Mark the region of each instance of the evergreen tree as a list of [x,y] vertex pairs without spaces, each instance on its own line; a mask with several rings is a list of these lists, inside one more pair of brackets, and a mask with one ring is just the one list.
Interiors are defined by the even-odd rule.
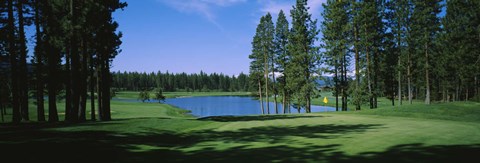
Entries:
[[286,72],[289,89],[296,90],[294,94],[299,107],[304,107],[307,113],[311,113],[311,98],[315,97],[316,81],[316,77],[320,73],[318,72],[319,58],[318,47],[313,46],[317,38],[318,31],[316,25],[317,20],[311,20],[311,14],[308,13],[307,0],[297,0],[295,5],[291,11],[292,23],[291,36],[290,34],[288,49],[292,56],[289,66]]
[[290,34],[289,29],[289,24],[283,11],[284,10],[280,10],[277,20],[276,24],[275,33],[275,51],[277,63],[277,68],[276,68],[281,75],[278,79],[279,84],[278,85],[278,89],[280,89],[283,100],[282,101],[282,105],[283,113],[286,113],[289,109],[288,100],[289,102],[291,92],[287,86],[287,77],[286,70],[290,61],[291,57],[290,53],[288,53],[287,44],[288,46],[288,38]]
[[163,95],[163,90],[161,88],[157,88],[157,91],[155,93],[155,99],[156,101],[157,99],[160,104],[163,100],[164,102],[166,97]]
[[37,114],[37,120],[40,121],[45,121],[44,97],[44,89],[45,85],[44,78],[44,58],[45,56],[43,42],[44,42],[43,38],[44,38],[43,32],[41,29],[41,25],[43,21],[41,16],[42,6],[40,5],[44,5],[39,1],[41,0],[35,0],[34,3],[34,7],[35,11],[34,15],[36,36],[36,42],[34,54],[35,54],[35,60],[32,62],[35,62],[36,70],[36,92]]
[[[263,23],[261,22],[263,24],[262,35],[260,38],[261,42],[261,48],[264,59],[264,63],[265,69],[264,68],[265,84],[265,91],[267,114],[270,114],[269,104],[269,93],[268,93],[270,88],[269,86],[270,80],[269,76],[271,68],[268,67],[271,65],[272,59],[274,55],[274,33],[275,27],[274,27],[270,13],[267,13],[263,19]],[[274,75],[274,72],[271,74]],[[277,111],[278,113],[278,108]]]
[[440,28],[440,21],[437,15],[441,12],[441,6],[439,0],[426,0],[424,1],[417,1],[413,4],[415,5],[412,15],[412,22],[411,24],[413,40],[414,40],[416,46],[418,59],[423,62],[419,62],[421,69],[422,67],[423,72],[419,72],[424,74],[423,82],[425,86],[425,104],[430,104],[431,100],[431,68],[430,64],[435,51],[434,49],[435,39],[438,35]]
[[359,7],[359,13],[355,15],[357,20],[358,26],[358,44],[363,47],[361,51],[364,53],[365,61],[365,75],[368,91],[369,98],[370,108],[377,108],[377,97],[379,93],[379,87],[378,82],[380,74],[379,67],[382,54],[383,34],[384,34],[381,13],[382,2],[372,0],[370,1],[366,1],[358,2],[357,4]]
[[409,103],[411,104],[412,91],[411,90],[411,77],[410,73],[411,69],[411,61],[408,59],[412,57],[410,57],[408,41],[409,33],[409,24],[412,11],[411,2],[410,0],[404,1],[388,1],[386,5],[387,11],[388,9],[386,18],[387,22],[387,26],[391,31],[392,38],[390,39],[393,45],[390,49],[390,54],[397,57],[397,64],[396,68],[397,72],[397,88],[398,104],[402,106],[403,87],[402,83],[405,81],[405,77],[408,80],[407,85],[407,91],[409,98]]
[[[341,92],[340,89],[344,87],[342,82],[344,78],[342,71],[343,66],[342,62],[347,54],[348,34],[348,27],[344,25],[349,24],[349,18],[347,10],[348,2],[344,1],[328,0],[327,3],[323,3],[324,11],[322,14],[324,20],[321,27],[323,35],[323,43],[324,55],[325,66],[326,72],[334,74],[335,89],[334,94],[336,97],[336,109],[338,112],[338,97],[340,93],[344,97],[343,91]],[[346,107],[342,105],[342,111],[344,107]],[[342,96],[342,101],[345,100]],[[346,102],[341,102],[344,105]]]
[[[445,19],[444,17],[442,24],[445,30],[442,34],[442,49],[443,55],[433,58],[437,61],[434,72],[438,74],[440,79],[444,80],[440,83],[442,91],[442,101],[449,101],[448,97],[450,93],[446,92],[454,92],[456,93],[455,97],[459,100],[462,95],[459,93],[458,88],[464,91],[463,99],[467,100],[472,96],[468,95],[471,94],[478,97],[478,81],[480,64],[480,52],[479,48],[480,38],[480,13],[477,12],[480,7],[480,2],[473,0],[451,0],[447,2]],[[442,66],[442,70],[438,68]]]
[[8,50],[10,59],[11,75],[11,82],[12,105],[12,122],[17,123],[21,122],[21,113],[20,109],[21,109],[20,93],[21,89],[19,85],[19,79],[18,77],[19,73],[18,71],[19,69],[17,65],[18,61],[18,56],[16,46],[15,23],[14,13],[13,0],[8,0],[7,10],[8,12],[8,18],[7,22],[8,22],[7,28],[8,34],[7,32],[8,44]]
[[250,85],[258,85],[258,94],[260,98],[260,104],[262,112],[262,114],[265,114],[262,95],[262,79],[263,77],[262,72],[265,63],[263,61],[262,47],[262,43],[261,39],[264,26],[263,21],[264,23],[264,16],[262,16],[258,25],[256,29],[256,33],[253,39],[252,44],[252,52],[249,56],[249,57],[252,61],[250,63],[250,80],[252,84]]

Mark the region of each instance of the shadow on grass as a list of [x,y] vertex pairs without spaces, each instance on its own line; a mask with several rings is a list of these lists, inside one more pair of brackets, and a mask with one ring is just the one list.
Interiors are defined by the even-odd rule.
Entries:
[[326,117],[328,116],[323,116],[317,115],[313,116],[293,115],[266,115],[264,116],[214,116],[198,118],[198,120],[216,121],[219,122],[232,122],[251,121],[256,121],[275,120],[289,119],[306,118],[311,118]]
[[221,140],[222,142],[233,143],[263,142],[274,143],[279,143],[287,141],[291,141],[289,137],[294,136],[306,138],[319,139],[330,139],[345,136],[345,134],[366,132],[365,131],[373,129],[380,128],[381,125],[374,124],[356,125],[343,125],[325,124],[323,125],[313,125],[311,126],[307,125],[291,127],[285,126],[273,126],[261,127],[247,128],[241,129],[234,131],[223,131],[205,130],[194,132],[191,134],[199,136],[205,141],[212,141]]
[[[234,131],[201,130],[188,133],[179,133],[153,129],[148,132],[130,133],[125,133],[101,131],[65,131],[43,130],[22,130],[22,132],[5,133],[0,130],[0,151],[2,162],[388,162],[450,162],[478,160],[477,156],[480,151],[480,145],[428,146],[421,144],[409,144],[394,146],[382,152],[368,153],[363,153],[356,155],[348,155],[340,150],[340,144],[327,145],[301,144],[287,137],[293,136],[327,141],[334,138],[365,132],[382,127],[381,125],[372,124],[368,125],[325,125],[286,127],[258,127],[241,129]],[[233,143],[237,145],[224,149],[216,148],[219,143]],[[269,145],[259,147],[248,144],[256,142],[269,142]],[[212,145],[200,144],[204,142],[212,142]],[[297,144],[292,146],[284,144]]]

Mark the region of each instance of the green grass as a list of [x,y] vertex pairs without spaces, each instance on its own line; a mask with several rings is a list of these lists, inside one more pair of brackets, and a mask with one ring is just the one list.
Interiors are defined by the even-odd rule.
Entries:
[[[361,111],[305,114],[233,117],[229,116],[202,118],[198,119],[189,115],[185,111],[165,104],[149,103],[135,103],[112,101],[112,116],[115,120],[108,122],[90,122],[79,124],[49,123],[34,123],[18,125],[2,124],[0,128],[0,151],[3,160],[20,159],[21,162],[45,161],[52,162],[188,162],[468,162],[478,160],[477,156],[480,151],[480,103],[466,103],[459,102],[426,106],[422,104],[404,105],[400,107],[384,107],[377,109],[365,109]],[[22,152],[29,157],[13,157]]]

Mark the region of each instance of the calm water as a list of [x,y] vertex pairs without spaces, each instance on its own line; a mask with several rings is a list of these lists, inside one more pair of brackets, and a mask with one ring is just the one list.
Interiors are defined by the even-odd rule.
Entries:
[[[226,115],[248,115],[261,114],[260,102],[249,97],[231,96],[208,96],[206,97],[192,97],[174,98],[166,99],[165,103],[178,107],[183,109],[190,110],[192,115],[199,117],[215,116]],[[335,111],[335,108],[331,107],[317,106],[312,106],[312,112]],[[270,113],[275,113],[274,103],[270,101]],[[292,107],[291,110],[292,113],[297,113],[298,111]],[[282,109],[280,104],[277,105],[280,113]],[[300,112],[304,112],[303,108]]]

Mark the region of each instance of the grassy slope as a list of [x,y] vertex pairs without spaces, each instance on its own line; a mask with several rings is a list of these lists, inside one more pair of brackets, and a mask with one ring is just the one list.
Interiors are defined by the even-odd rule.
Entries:
[[[381,109],[339,113],[325,113],[267,116],[215,117],[199,120],[186,114],[182,110],[163,104],[114,102],[112,106],[114,121],[74,125],[62,124],[49,124],[14,126],[6,125],[0,126],[0,151],[6,160],[11,159],[14,153],[27,152],[31,157],[22,158],[23,161],[46,160],[61,162],[72,159],[68,162],[83,162],[95,157],[95,161],[120,162],[229,162],[315,162],[322,161],[345,162],[439,162],[467,161],[467,159],[479,159],[475,156],[480,152],[480,103],[461,103],[439,104],[428,106],[417,104],[394,109],[386,107]],[[55,152],[55,157],[49,157],[47,152]],[[47,145],[52,150],[44,150]]]

